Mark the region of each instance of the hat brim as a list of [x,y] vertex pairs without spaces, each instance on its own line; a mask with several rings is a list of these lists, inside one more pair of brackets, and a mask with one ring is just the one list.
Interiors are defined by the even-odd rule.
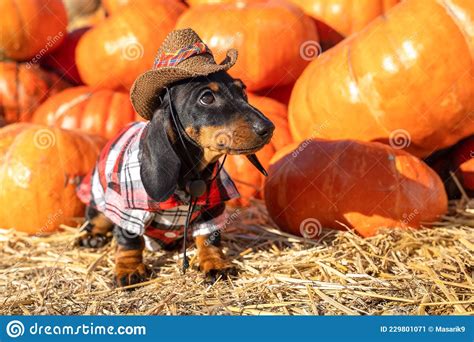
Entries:
[[168,67],[164,67],[154,70],[147,71],[139,76],[135,81],[130,92],[130,98],[133,106],[136,112],[145,119],[150,120],[153,116],[160,93],[169,85],[175,82],[182,80],[202,76],[206,76],[221,71],[226,71],[232,67],[236,62],[237,58],[237,51],[234,49],[227,51],[227,56],[220,64],[208,63],[186,68],[180,67],[180,65]]

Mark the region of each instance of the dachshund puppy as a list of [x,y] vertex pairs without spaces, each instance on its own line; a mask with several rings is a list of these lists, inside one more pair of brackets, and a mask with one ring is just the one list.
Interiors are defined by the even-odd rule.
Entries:
[[107,243],[107,234],[112,231],[118,245],[115,258],[115,276],[118,286],[126,286],[144,281],[149,275],[143,261],[142,253],[145,246],[151,249],[176,247],[183,239],[184,224],[190,199],[188,185],[195,179],[203,180],[207,186],[204,194],[198,198],[191,217],[200,270],[210,277],[224,275],[233,268],[231,263],[226,259],[215,237],[225,221],[224,210],[226,201],[239,195],[235,187],[218,160],[226,154],[253,154],[270,141],[275,126],[262,113],[248,103],[244,84],[228,75],[224,70],[209,75],[182,80],[172,84],[158,98],[154,115],[149,122],[135,123],[125,129],[106,145],[93,172],[81,185],[78,193],[80,198],[89,205],[86,211],[87,233],[79,243],[87,247],[99,247]]

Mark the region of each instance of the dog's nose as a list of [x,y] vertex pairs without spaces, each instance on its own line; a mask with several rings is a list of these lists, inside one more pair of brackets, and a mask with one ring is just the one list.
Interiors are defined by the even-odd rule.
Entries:
[[266,138],[272,134],[275,128],[274,124],[271,121],[267,120],[260,120],[254,124],[253,128],[256,134],[263,138]]

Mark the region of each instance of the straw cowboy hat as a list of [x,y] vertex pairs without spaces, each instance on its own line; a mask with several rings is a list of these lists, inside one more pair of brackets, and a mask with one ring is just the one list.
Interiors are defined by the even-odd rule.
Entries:
[[211,51],[203,42],[196,32],[191,29],[173,30],[168,35],[159,49],[152,69],[142,74],[135,80],[130,93],[131,101],[137,113],[147,120],[152,118],[160,94],[165,87],[177,81],[198,76],[205,76],[220,71],[226,71],[234,65],[237,59],[237,52],[234,48],[227,51],[227,57],[219,64],[216,63]]

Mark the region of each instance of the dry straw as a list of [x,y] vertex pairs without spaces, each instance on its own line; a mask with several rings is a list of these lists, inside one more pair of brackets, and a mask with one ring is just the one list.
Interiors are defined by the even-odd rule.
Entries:
[[474,250],[474,211],[462,202],[452,203],[450,214],[433,229],[409,230],[389,230],[373,238],[363,239],[348,231],[324,231],[319,241],[310,241],[280,232],[270,223],[263,205],[257,201],[251,208],[241,211],[234,226],[225,233],[223,243],[227,254],[234,259],[239,269],[239,277],[209,284],[196,269],[194,257],[192,263],[193,270],[182,276],[177,262],[179,253],[146,253],[145,260],[154,270],[154,277],[131,292],[113,287],[113,245],[99,250],[85,250],[72,247],[77,233],[77,228],[65,227],[63,232],[47,237],[31,237],[12,231],[4,231],[0,236],[0,314],[94,314],[105,315],[128,314],[200,315],[204,314],[247,315],[367,315],[408,314],[413,315],[474,314],[473,256]]

